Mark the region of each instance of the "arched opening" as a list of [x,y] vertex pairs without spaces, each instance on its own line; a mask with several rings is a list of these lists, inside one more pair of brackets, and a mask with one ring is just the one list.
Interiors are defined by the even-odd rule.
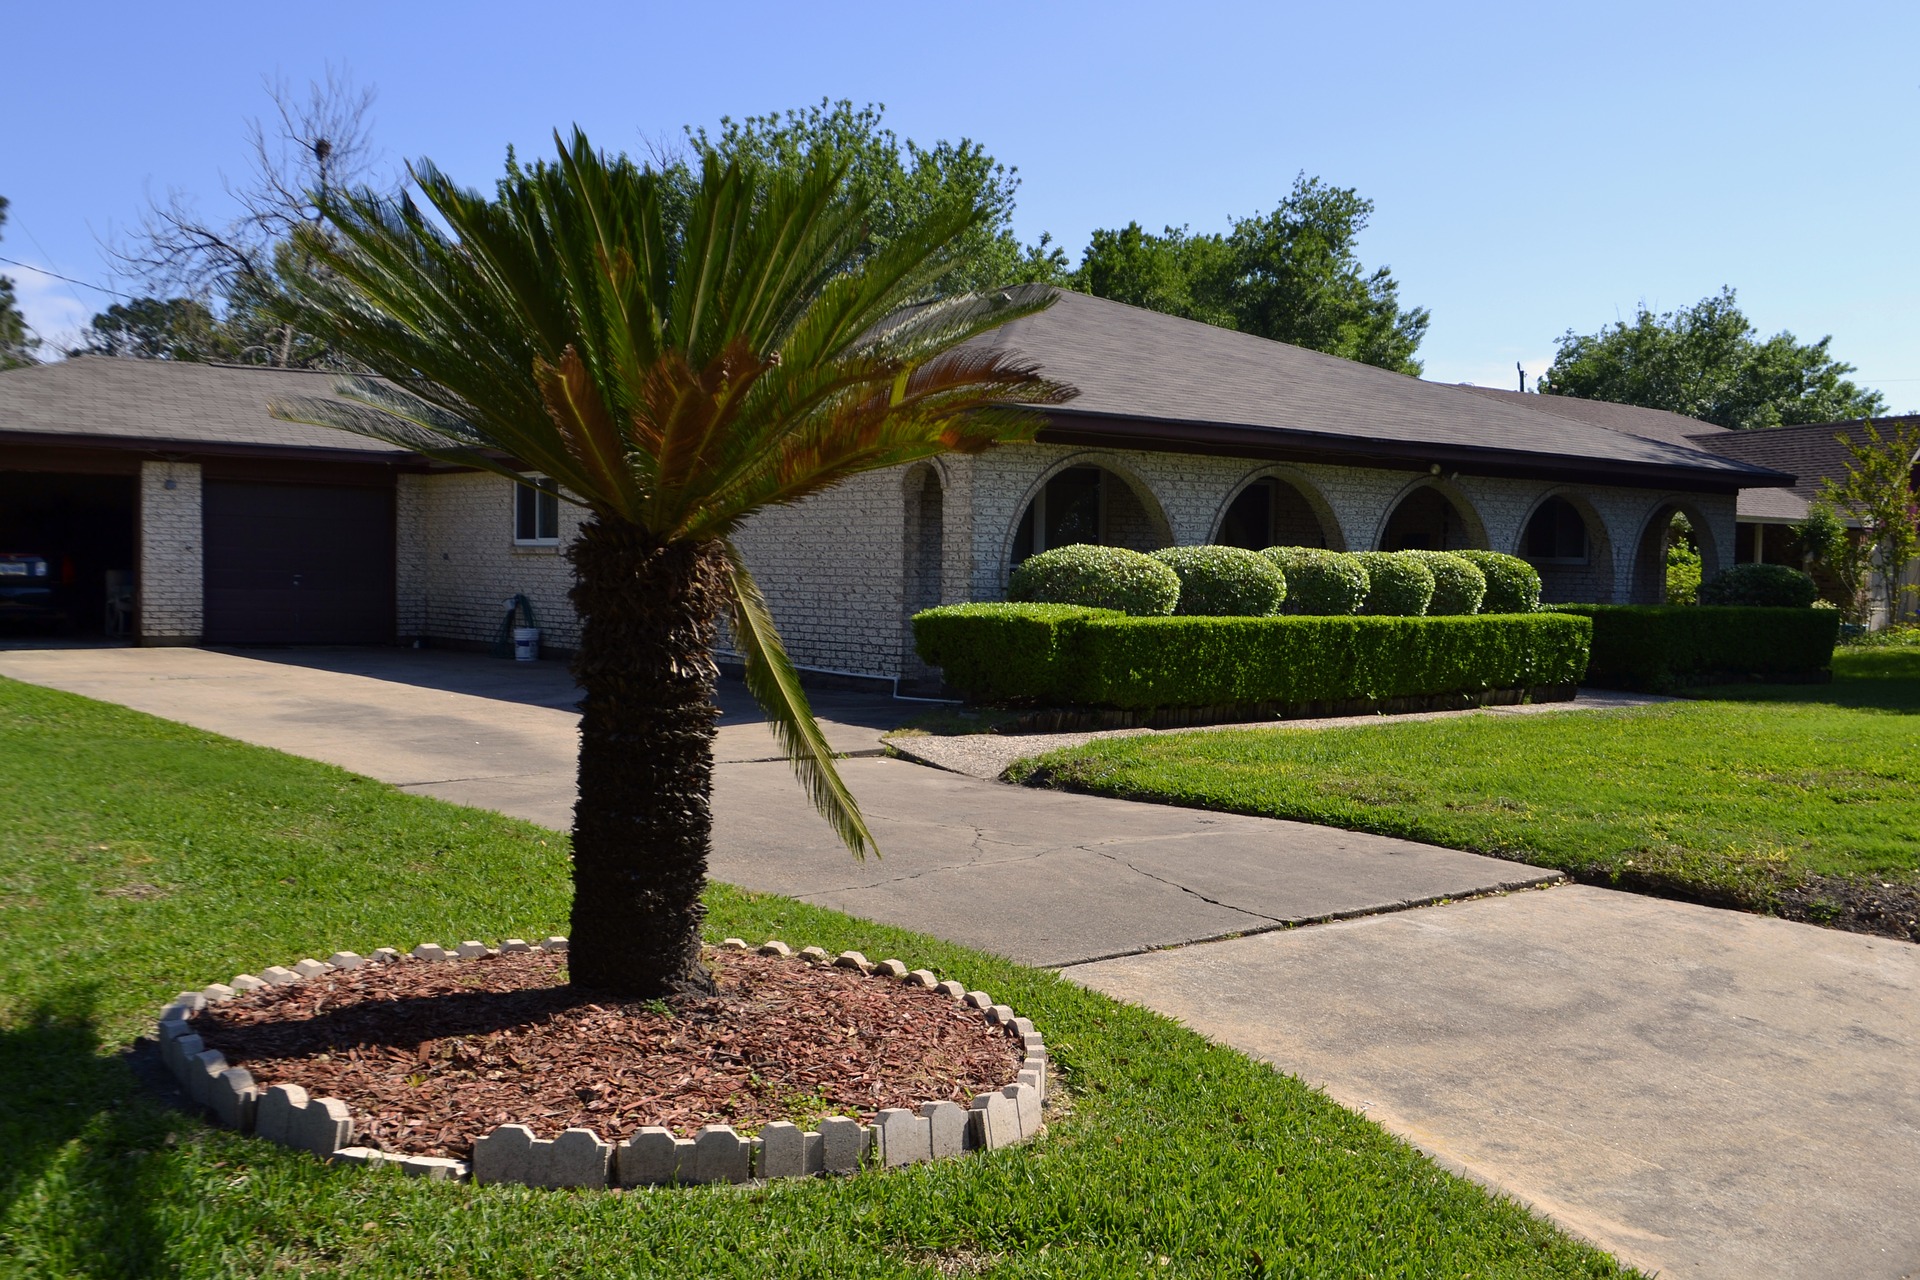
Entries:
[[1272,546],[1329,547],[1332,541],[1318,511],[1301,489],[1280,477],[1266,476],[1248,483],[1232,500],[1220,519],[1214,543],[1257,550]]
[[1379,549],[1387,551],[1414,550],[1459,550],[1485,546],[1479,522],[1438,487],[1427,483],[1416,488],[1401,501],[1385,524],[1379,540]]
[[944,555],[944,491],[938,471],[932,465],[922,465],[909,472],[905,484],[903,570],[902,594],[904,643],[901,675],[909,680],[933,679],[934,671],[921,661],[914,646],[910,621],[914,614],[943,603],[942,574]]
[[1584,501],[1556,494],[1541,501],[1524,525],[1518,554],[1539,572],[1542,585],[1541,600],[1551,603],[1610,603],[1613,599],[1613,556],[1604,523]]
[[1707,523],[1698,511],[1682,503],[1664,502],[1652,513],[1644,526],[1637,545],[1633,565],[1631,602],[1637,604],[1662,604],[1668,602],[1669,550],[1677,544],[1689,545],[1699,558],[1699,581],[1709,580],[1719,572],[1720,560]]
[[1050,477],[1033,497],[1016,526],[1009,561],[1010,569],[1040,551],[1081,543],[1116,546],[1146,552],[1170,545],[1165,519],[1123,477],[1095,464],[1069,466]]

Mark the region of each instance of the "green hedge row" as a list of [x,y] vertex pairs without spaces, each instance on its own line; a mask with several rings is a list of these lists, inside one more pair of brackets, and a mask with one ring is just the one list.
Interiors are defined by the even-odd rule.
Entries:
[[1132,617],[1069,606],[978,604],[931,609],[913,618],[916,643],[924,660],[943,669],[947,682],[972,700],[1114,707],[1131,710],[1252,703],[1319,703],[1576,684],[1585,672],[1591,626],[1564,614],[1442,617]]
[[1816,678],[1829,671],[1839,623],[1837,610],[1790,608],[1687,606],[1577,605],[1552,605],[1556,612],[1589,618],[1593,623],[1592,657],[1586,682],[1599,687],[1648,690],[1670,689],[1694,681],[1758,678]]

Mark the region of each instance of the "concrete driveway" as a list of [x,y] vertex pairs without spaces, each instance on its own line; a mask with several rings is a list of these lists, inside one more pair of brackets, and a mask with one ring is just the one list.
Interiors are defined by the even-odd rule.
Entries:
[[[1058,965],[1556,880],[1558,874],[1470,854],[1323,828],[1084,797],[1057,797],[881,758],[881,735],[923,708],[883,696],[827,690],[809,695],[835,749],[855,755],[841,766],[879,841],[883,857],[856,863],[807,804],[766,725],[738,682],[723,681],[716,759],[714,877],[925,931],[1032,964]],[[0,649],[0,675],[50,685],[350,769],[416,792],[567,829],[574,799],[577,693],[562,663],[519,664],[442,651],[347,649],[221,651],[92,647],[67,649]]]
[[[1319,828],[1020,789],[867,755],[844,766],[888,856],[854,864],[807,808],[738,686],[722,689],[713,874],[1049,966],[1084,984],[1157,1009],[1323,1087],[1450,1165],[1528,1202],[1631,1262],[1677,1276],[1909,1277],[1920,1275],[1920,1076],[1920,947],[1577,886],[1508,862]],[[67,689],[356,770],[417,791],[565,828],[572,800],[574,690],[558,664],[519,666],[456,654],[342,650],[242,653],[98,649],[0,650],[0,674]],[[821,693],[815,701],[839,750],[877,754],[880,734],[915,708],[864,695]],[[1530,883],[1551,887],[1409,910],[1395,909]]]

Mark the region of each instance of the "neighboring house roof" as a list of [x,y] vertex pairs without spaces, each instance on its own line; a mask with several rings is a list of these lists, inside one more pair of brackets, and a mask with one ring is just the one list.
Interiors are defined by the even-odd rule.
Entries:
[[1729,490],[1784,482],[1787,478],[1689,443],[1649,438],[1542,409],[1534,395],[1519,403],[1472,389],[1426,381],[1272,340],[1062,290],[1051,308],[1012,322],[976,341],[1035,359],[1048,376],[1080,388],[1079,398],[1049,411],[1050,423],[1041,440],[1422,468],[1434,463],[1484,474],[1520,474],[1590,481]]
[[[1855,438],[1863,423],[1851,421],[1725,432],[1698,437],[1704,447],[1753,464],[1792,473],[1796,478],[1790,489],[1761,491],[1771,496],[1779,515],[1753,517],[1758,519],[1795,520],[1805,518],[1810,501],[1821,493],[1826,479],[1839,480],[1847,474],[1851,456],[1842,440]],[[1884,434],[1920,419],[1920,414],[1874,419]],[[1740,515],[1748,516],[1743,493]]]
[[0,438],[23,442],[196,452],[297,453],[307,457],[319,452],[344,460],[354,455],[392,460],[413,455],[398,446],[329,428],[278,421],[271,416],[266,403],[272,394],[330,395],[339,373],[90,356],[0,372]]

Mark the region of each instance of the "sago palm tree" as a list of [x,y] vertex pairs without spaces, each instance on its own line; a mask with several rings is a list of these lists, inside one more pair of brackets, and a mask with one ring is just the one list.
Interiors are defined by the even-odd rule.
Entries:
[[1014,354],[967,340],[1046,304],[1031,294],[927,299],[954,242],[984,215],[957,207],[871,254],[863,243],[864,209],[829,156],[791,172],[705,158],[691,192],[659,172],[595,152],[577,129],[554,162],[510,170],[493,198],[461,188],[424,162],[412,176],[439,223],[411,200],[350,193],[329,200],[332,237],[311,246],[320,268],[299,290],[300,323],[380,375],[342,383],[338,399],[277,400],[276,415],[380,437],[434,457],[519,478],[523,469],[544,473],[590,513],[569,550],[581,633],[573,668],[583,694],[573,852],[570,976],[575,985],[645,997],[711,986],[699,957],[701,902],[709,850],[716,628],[725,611],[748,679],[814,803],[857,855],[874,842],[812,716],[763,599],[731,537],[755,510],[804,498],[859,472],[1030,437],[1039,420],[1031,407],[1073,395]]

